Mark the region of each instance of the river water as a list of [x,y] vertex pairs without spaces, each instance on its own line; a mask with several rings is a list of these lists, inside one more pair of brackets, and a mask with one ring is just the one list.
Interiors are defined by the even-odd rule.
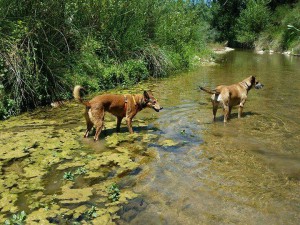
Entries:
[[[220,57],[218,65],[200,68],[192,72],[183,73],[161,81],[157,82],[153,90],[160,103],[164,108],[153,122],[148,125],[148,131],[144,130],[139,132],[151,133],[159,135],[159,140],[149,144],[148,149],[154,149],[157,153],[155,159],[144,164],[141,171],[133,183],[129,178],[125,178],[124,186],[131,185],[136,193],[140,196],[123,207],[119,212],[118,224],[263,224],[300,224],[300,190],[299,186],[300,174],[300,125],[300,58],[278,54],[268,55],[258,55],[248,51],[234,51]],[[209,94],[197,90],[199,85],[213,88],[220,84],[232,84],[241,81],[252,74],[265,85],[263,89],[250,91],[241,120],[237,118],[237,108],[232,110],[232,118],[225,126],[223,123],[222,109],[218,110],[216,122],[212,122],[212,108]],[[175,141],[175,145],[163,147],[156,143],[171,140]],[[146,110],[137,116],[147,117],[156,112]]]
[[[94,142],[92,137],[82,138],[85,126],[81,104],[71,101],[58,108],[41,108],[1,122],[0,129],[0,223],[24,210],[27,224],[91,224],[148,225],[255,224],[300,224],[300,152],[299,147],[300,125],[300,58],[278,54],[268,55],[257,55],[249,51],[240,51],[236,50],[218,58],[218,64],[214,66],[203,66],[192,71],[138,85],[132,89],[110,90],[115,93],[140,93],[145,89],[151,89],[163,108],[159,113],[147,108],[137,115],[133,122],[134,134],[130,136],[124,120],[119,135],[115,131],[115,118],[107,114],[105,121],[105,132],[101,133],[99,141]],[[212,122],[212,108],[209,94],[199,91],[198,85],[213,88],[220,84],[232,84],[241,81],[253,74],[265,85],[263,89],[250,91],[241,120],[237,118],[237,109],[232,109],[232,117],[227,124],[223,123],[222,109],[219,109],[216,122]],[[118,200],[112,203],[109,189],[115,182],[120,189]]]

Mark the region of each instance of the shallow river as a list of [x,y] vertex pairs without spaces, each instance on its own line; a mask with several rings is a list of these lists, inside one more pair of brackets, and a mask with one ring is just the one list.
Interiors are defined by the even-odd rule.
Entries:
[[[130,90],[112,90],[121,93],[138,93],[150,87],[164,109],[159,113],[147,108],[137,115],[133,123],[135,134],[130,136],[124,122],[120,134],[115,134],[115,118],[108,116],[105,119],[106,132],[102,132],[99,141],[94,142],[92,137],[83,139],[85,124],[82,114],[83,106],[73,100],[58,108],[42,108],[0,122],[0,224],[24,210],[27,215],[26,224],[91,224],[148,225],[255,224],[300,224],[300,218],[300,87],[300,57],[285,56],[280,54],[260,55],[245,51],[234,51],[220,57],[217,65],[201,67],[193,71],[139,85]],[[263,89],[250,91],[241,120],[237,118],[237,109],[232,109],[232,118],[227,124],[223,123],[222,109],[219,109],[216,122],[212,122],[212,108],[209,94],[198,90],[199,85],[213,88],[220,84],[233,84],[241,81],[253,74],[265,85]],[[114,182],[120,187],[120,195],[113,203],[109,189]]]
[[[121,217],[117,224],[253,224],[300,224],[300,190],[299,186],[300,174],[300,96],[300,58],[286,56],[278,54],[270,55],[257,55],[251,52],[241,51],[233,51],[221,57],[219,66],[203,67],[193,72],[184,73],[158,82],[154,92],[164,109],[159,113],[158,118],[147,127],[153,131],[147,131],[160,135],[158,142],[167,139],[173,140],[178,144],[170,147],[160,147],[154,142],[148,146],[157,149],[157,156],[152,162],[144,165],[142,171],[133,185],[128,178],[128,182],[141,197],[132,201],[118,212]],[[237,118],[237,109],[232,109],[232,119],[225,125],[223,124],[222,109],[219,109],[216,122],[212,123],[212,109],[209,95],[196,89],[200,85],[212,88],[220,84],[230,84],[238,82],[253,74],[266,86],[262,90],[250,90],[241,120]],[[148,116],[153,112],[145,111],[143,116]]]

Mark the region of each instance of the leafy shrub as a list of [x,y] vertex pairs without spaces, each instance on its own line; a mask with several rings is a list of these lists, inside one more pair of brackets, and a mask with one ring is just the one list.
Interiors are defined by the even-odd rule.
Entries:
[[297,49],[299,49],[300,43],[300,32],[298,31],[300,27],[300,17],[299,13],[300,7],[300,3],[293,5],[282,5],[277,7],[274,12],[270,19],[270,25],[260,34],[258,39],[255,43],[256,48],[261,49],[271,49],[277,51],[288,50],[293,50],[297,55]]
[[125,82],[128,84],[134,84],[146,79],[149,77],[149,73],[147,69],[144,61],[140,60],[128,60],[124,62],[122,66],[125,74]]
[[267,6],[267,1],[263,0],[250,0],[247,5],[246,9],[242,11],[237,21],[237,23],[235,29],[237,40],[239,42],[247,46],[252,47],[258,36],[260,32],[261,32],[268,26],[269,22],[270,15],[270,11]]
[[4,94],[4,89],[3,85],[0,84],[0,120],[6,119],[10,117],[11,116],[16,115],[18,112],[18,108],[15,101],[13,99],[9,98],[9,96]]
[[71,89],[76,84],[80,84],[92,91],[111,88],[118,85],[127,86],[145,79],[150,76],[163,76],[173,70],[189,66],[192,50],[199,51],[204,47],[207,26],[202,20],[206,7],[195,2],[185,1],[136,0],[128,1],[115,0],[109,1],[92,1],[88,3],[84,1],[35,1],[30,4],[21,4],[17,0],[11,1],[0,1],[0,14],[4,16],[0,17],[0,83],[3,87],[5,97],[1,97],[2,105],[0,111],[3,118],[10,113],[6,103],[2,99],[13,99],[16,113],[59,100],[71,98]]

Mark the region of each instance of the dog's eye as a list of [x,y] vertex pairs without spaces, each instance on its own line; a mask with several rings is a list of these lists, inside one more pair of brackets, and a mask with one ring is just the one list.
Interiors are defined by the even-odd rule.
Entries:
[[156,100],[153,100],[152,103],[155,104],[156,104]]

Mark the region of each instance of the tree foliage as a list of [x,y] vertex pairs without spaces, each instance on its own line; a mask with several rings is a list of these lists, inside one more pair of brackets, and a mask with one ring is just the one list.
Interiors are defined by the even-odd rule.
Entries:
[[300,46],[298,36],[294,29],[288,29],[288,24],[298,29],[300,26],[300,17],[299,19],[300,3],[296,0],[215,0],[211,1],[211,12],[212,18],[210,21],[211,27],[217,31],[216,41],[221,42],[228,41],[229,45],[235,47],[244,47],[251,48],[255,47],[261,49],[271,49],[279,51],[292,48],[296,51],[300,51]]
[[249,47],[253,47],[252,46],[257,39],[259,34],[264,30],[265,30],[268,25],[270,17],[270,11],[267,6],[268,2],[264,0],[249,0],[249,1],[246,7],[241,13],[237,20],[236,26],[235,28],[236,38],[238,42]]
[[70,97],[70,89],[76,83],[80,83],[89,87],[93,90],[105,89],[120,85],[126,86],[140,81],[150,76],[161,76],[166,74],[170,71],[190,66],[190,55],[205,49],[206,23],[198,13],[198,6],[187,1],[159,0],[91,0],[87,1],[81,0],[47,0],[0,0],[0,101],[0,117],[6,117],[12,114],[41,105],[49,103],[54,100]]

